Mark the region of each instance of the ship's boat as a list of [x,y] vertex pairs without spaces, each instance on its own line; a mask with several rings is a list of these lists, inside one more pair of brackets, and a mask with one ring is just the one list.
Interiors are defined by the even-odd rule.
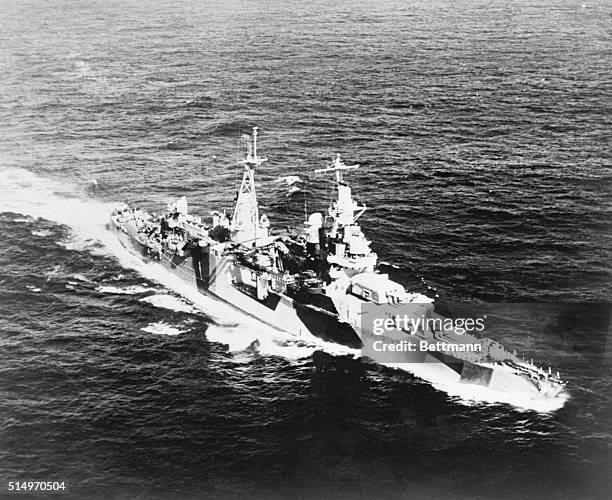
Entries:
[[[426,363],[433,373],[454,381],[515,393],[531,393],[553,398],[563,390],[565,383],[558,375],[523,360],[494,341],[450,326],[435,311],[432,297],[408,290],[377,269],[378,258],[357,221],[368,208],[356,202],[342,174],[359,166],[343,164],[339,154],[328,168],[314,170],[318,174],[334,174],[336,195],[326,214],[312,213],[300,231],[271,232],[269,217],[259,214],[254,178],[255,170],[267,159],[257,156],[257,128],[253,128],[252,138],[248,136],[246,157],[239,163],[243,170],[242,181],[232,214],[217,210],[205,218],[191,214],[185,196],[170,204],[162,215],[156,216],[128,205],[118,206],[111,215],[109,226],[124,246],[148,260],[156,261],[204,294],[211,295],[274,327],[298,336],[310,335],[362,350],[363,356],[382,363]],[[380,331],[381,320],[394,326]]]

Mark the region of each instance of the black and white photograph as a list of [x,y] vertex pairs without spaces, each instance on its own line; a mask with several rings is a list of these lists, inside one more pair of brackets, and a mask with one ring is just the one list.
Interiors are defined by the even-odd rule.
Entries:
[[0,499],[274,500],[607,499],[612,495],[612,2],[603,0],[0,0]]

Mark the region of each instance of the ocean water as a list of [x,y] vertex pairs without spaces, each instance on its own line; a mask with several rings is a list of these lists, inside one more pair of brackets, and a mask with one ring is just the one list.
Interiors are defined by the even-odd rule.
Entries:
[[[200,2],[100,2],[0,1],[0,497],[11,480],[65,481],[69,498],[134,498],[259,497],[602,498],[609,496],[612,452],[612,375],[610,351],[610,77],[610,2],[560,0],[474,1]],[[129,201],[154,211],[184,193],[195,213],[231,206],[239,177],[239,136],[260,126],[260,149],[269,159],[257,173],[260,204],[276,226],[298,226],[306,213],[325,209],[332,195],[330,183],[312,174],[338,154],[362,167],[350,175],[355,196],[370,207],[361,224],[393,279],[437,293],[442,303],[491,304],[507,320],[489,335],[563,374],[568,392],[551,406],[504,400],[428,384],[406,371],[363,363],[352,350],[311,339],[296,340],[237,313],[231,307],[194,293],[156,266],[146,266],[126,252],[104,228],[114,201]],[[303,179],[292,188],[279,179],[293,174]]]

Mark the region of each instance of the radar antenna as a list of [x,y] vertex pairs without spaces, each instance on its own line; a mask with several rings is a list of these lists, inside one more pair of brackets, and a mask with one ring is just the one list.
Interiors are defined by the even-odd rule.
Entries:
[[345,171],[359,168],[359,164],[351,165],[345,165],[338,153],[331,165],[325,168],[315,170],[315,174],[324,173],[335,173],[336,179],[336,184],[338,193],[337,200],[333,202],[328,211],[330,216],[334,219],[335,225],[340,226],[345,226],[354,224],[357,220],[367,209],[366,205],[360,206],[353,200],[350,186],[343,180],[343,172]]
[[336,176],[336,183],[343,183],[343,176],[342,174],[344,170],[356,169],[359,168],[359,164],[351,165],[345,165],[341,158],[340,154],[337,154],[334,160],[331,165],[323,169],[317,169],[313,172],[317,173],[322,173],[335,172]]

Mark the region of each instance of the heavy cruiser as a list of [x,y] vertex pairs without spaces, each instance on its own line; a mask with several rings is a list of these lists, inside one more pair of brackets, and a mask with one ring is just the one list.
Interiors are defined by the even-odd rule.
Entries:
[[[325,214],[311,213],[302,230],[280,234],[271,232],[269,218],[259,213],[254,180],[255,170],[267,159],[257,156],[257,127],[251,136],[245,136],[246,156],[239,164],[243,169],[242,181],[232,214],[215,210],[206,218],[190,214],[184,197],[171,204],[163,215],[155,216],[126,205],[118,208],[111,214],[110,227],[124,246],[148,260],[156,261],[203,293],[216,297],[272,326],[297,336],[312,335],[362,350],[363,356],[384,363],[420,363],[431,369],[431,374],[456,382],[478,385],[501,391],[554,397],[566,387],[560,377],[521,359],[495,341],[451,328],[395,328],[375,332],[373,318],[393,319],[401,315],[424,319],[444,319],[434,311],[433,299],[419,293],[410,291],[377,270],[377,257],[357,221],[367,209],[355,201],[343,174],[359,165],[345,165],[339,156],[326,168],[314,171],[319,174],[334,174],[337,197]],[[396,348],[392,354],[378,355],[380,345],[406,345],[410,340],[420,347],[413,350]],[[439,345],[479,345],[479,349],[445,349],[443,353],[434,346]]]

